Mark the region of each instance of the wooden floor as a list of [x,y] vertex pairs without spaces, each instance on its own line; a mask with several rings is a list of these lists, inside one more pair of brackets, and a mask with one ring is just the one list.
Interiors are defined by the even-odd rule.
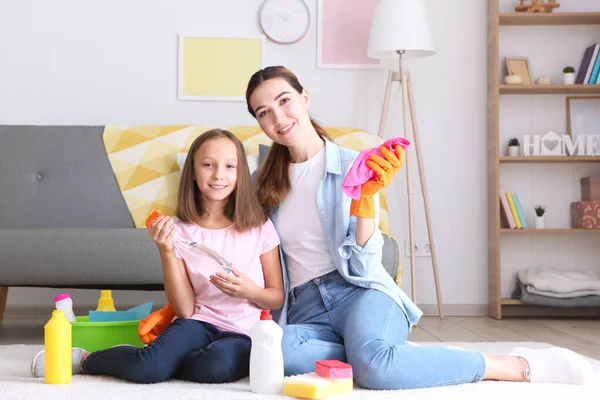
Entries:
[[[470,342],[493,341],[536,342],[546,342],[556,346],[565,347],[584,355],[600,360],[600,319],[540,319],[508,318],[497,320],[487,317],[447,317],[442,320],[436,317],[423,317],[419,323],[409,335],[409,340],[417,342]],[[43,344],[43,327],[46,321],[46,317],[39,315],[23,315],[7,313],[3,324],[0,328],[0,345],[9,344]]]

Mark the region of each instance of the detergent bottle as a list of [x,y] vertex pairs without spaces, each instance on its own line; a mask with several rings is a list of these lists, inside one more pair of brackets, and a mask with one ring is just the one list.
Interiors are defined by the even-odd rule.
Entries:
[[112,297],[112,291],[110,290],[101,290],[101,295],[99,299],[98,304],[96,311],[116,311],[114,304],[114,301]]
[[251,391],[255,393],[268,394],[281,394],[283,391],[284,375],[282,345],[283,330],[277,323],[273,321],[269,310],[261,310],[260,319],[250,330],[251,342],[251,347],[249,377]]
[[77,322],[73,310],[73,303],[69,293],[67,292],[54,297],[55,305],[56,309],[63,311],[66,319],[70,322]]
[[50,384],[65,384],[71,382],[72,374],[72,328],[71,323],[66,319],[63,310],[53,310],[51,318],[46,324],[44,328],[45,366],[45,383]]

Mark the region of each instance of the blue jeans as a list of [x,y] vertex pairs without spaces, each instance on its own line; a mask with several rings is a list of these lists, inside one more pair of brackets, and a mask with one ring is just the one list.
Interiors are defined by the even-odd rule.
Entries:
[[421,388],[481,381],[485,371],[485,361],[482,354],[465,350],[430,347],[412,346],[407,344],[408,322],[404,313],[394,300],[378,290],[360,288],[345,281],[336,270],[290,291],[290,303],[288,311],[288,325],[284,326],[283,345],[285,376],[314,371],[316,360],[332,359],[349,363],[353,368],[354,379],[360,386],[371,389],[402,389]]
[[248,376],[251,342],[249,336],[220,330],[211,324],[193,319],[177,319],[149,345],[143,348],[128,346],[119,346],[91,353],[82,364],[83,373],[94,375],[107,375],[138,383],[154,383],[166,381],[171,378],[202,383],[216,383],[231,382]]

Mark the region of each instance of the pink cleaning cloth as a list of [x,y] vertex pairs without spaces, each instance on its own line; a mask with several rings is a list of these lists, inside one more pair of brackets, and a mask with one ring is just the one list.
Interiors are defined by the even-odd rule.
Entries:
[[375,154],[383,158],[384,158],[380,150],[381,146],[385,146],[395,154],[395,146],[400,145],[405,151],[410,145],[410,141],[403,137],[398,137],[387,140],[379,146],[361,151],[358,155],[346,176],[342,184],[342,188],[343,192],[353,199],[360,200],[361,186],[366,182],[374,178],[374,172],[367,166],[366,162],[371,154]]

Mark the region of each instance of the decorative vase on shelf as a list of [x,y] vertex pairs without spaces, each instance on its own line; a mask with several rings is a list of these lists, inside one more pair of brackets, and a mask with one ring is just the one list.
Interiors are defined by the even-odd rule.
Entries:
[[520,143],[520,141],[515,137],[511,138],[507,141],[508,152],[509,157],[515,157],[519,155]]
[[508,155],[511,157],[517,157],[519,154],[519,146],[508,146]]
[[563,70],[563,83],[566,85],[571,85],[575,83],[575,69],[571,66],[566,66]]
[[537,216],[536,214],[534,221],[534,225],[536,229],[544,229],[545,227],[545,216]]
[[563,83],[566,85],[571,85],[575,83],[575,73],[564,73],[563,76]]
[[534,205],[534,209],[535,213],[534,218],[534,227],[537,229],[544,229],[545,227],[545,219],[546,205]]

